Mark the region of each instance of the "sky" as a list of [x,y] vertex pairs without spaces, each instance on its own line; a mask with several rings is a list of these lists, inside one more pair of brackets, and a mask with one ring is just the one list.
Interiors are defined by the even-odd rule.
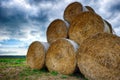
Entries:
[[104,19],[108,21],[112,26],[115,32],[119,37],[120,35],[120,0],[0,0],[0,55],[25,55],[27,54],[28,46],[34,41],[36,41],[47,42],[46,37],[46,32],[47,28],[52,21],[56,19],[62,19],[63,21],[63,14],[65,9],[68,5],[69,4],[73,2],[79,2],[84,6],[91,6],[95,11],[98,14]]

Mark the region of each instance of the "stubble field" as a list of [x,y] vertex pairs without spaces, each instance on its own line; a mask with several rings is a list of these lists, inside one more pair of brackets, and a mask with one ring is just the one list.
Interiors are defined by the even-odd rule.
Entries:
[[84,78],[83,75],[80,74],[80,72],[76,72],[76,73],[70,75],[66,75],[60,74],[56,72],[50,72],[45,68],[44,68],[41,70],[33,70],[29,68],[26,64],[26,58],[0,58],[0,80],[88,80]]

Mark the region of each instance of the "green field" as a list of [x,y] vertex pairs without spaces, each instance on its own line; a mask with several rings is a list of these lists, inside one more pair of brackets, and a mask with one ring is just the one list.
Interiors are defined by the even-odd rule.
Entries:
[[83,77],[79,74],[81,73],[75,73],[71,75],[65,75],[59,74],[56,72],[50,72],[46,69],[45,68],[41,70],[33,70],[29,68],[26,64],[26,59],[24,58],[0,58],[0,80],[86,80],[88,79],[83,79]]

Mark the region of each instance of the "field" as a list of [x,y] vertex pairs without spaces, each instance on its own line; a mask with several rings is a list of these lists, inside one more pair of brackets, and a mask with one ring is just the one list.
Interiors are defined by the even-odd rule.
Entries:
[[41,70],[33,70],[29,68],[26,64],[26,59],[24,58],[1,58],[0,56],[0,80],[88,80],[86,79],[78,72],[75,73],[71,75],[63,75],[56,72],[47,72],[49,71],[45,68]]

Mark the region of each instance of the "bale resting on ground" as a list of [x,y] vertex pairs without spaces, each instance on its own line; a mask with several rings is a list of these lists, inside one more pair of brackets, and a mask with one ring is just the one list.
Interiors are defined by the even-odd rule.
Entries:
[[95,35],[90,37],[83,41],[83,42],[80,47],[78,51],[77,58],[77,60],[78,66],[82,74],[84,74],[86,78],[88,78],[90,80],[120,80],[120,37],[116,36],[112,34],[104,33],[99,33]]
[[75,71],[76,67],[76,51],[78,47],[78,45],[73,41],[65,39],[59,39],[57,40],[51,44],[47,52],[46,57],[46,65],[49,71],[57,71],[58,73],[65,74],[71,74]]
[[45,54],[49,46],[50,45],[46,42],[47,43],[43,42],[35,41],[32,43],[31,44],[28,49],[27,56],[26,57],[28,66],[33,69],[40,69],[44,67],[45,61]]

